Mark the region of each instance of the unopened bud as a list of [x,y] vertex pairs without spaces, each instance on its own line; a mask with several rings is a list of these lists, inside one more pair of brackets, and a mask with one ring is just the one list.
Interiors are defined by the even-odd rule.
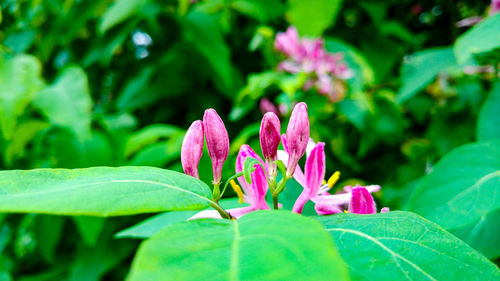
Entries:
[[270,169],[270,173],[275,174],[277,165],[275,162],[277,159],[277,152],[280,141],[280,122],[278,117],[273,112],[269,112],[264,115],[262,120],[259,134],[261,147],[263,155],[268,164]]
[[293,110],[290,119],[287,129],[286,135],[286,139],[289,156],[289,160],[287,170],[287,176],[293,175],[296,166],[301,157],[303,156],[306,150],[309,139],[310,130],[309,125],[309,121],[307,111],[307,105],[302,102],[296,105]]
[[376,205],[374,200],[369,191],[364,187],[358,185],[352,189],[352,194],[349,206],[349,213],[364,214],[376,214]]
[[203,123],[204,129],[207,145],[209,155],[212,161],[213,175],[213,184],[219,184],[221,179],[222,172],[222,168],[224,163],[227,158],[229,151],[229,141],[228,134],[223,122],[219,116],[214,109],[206,109],[203,119]]
[[203,122],[199,120],[193,122],[187,131],[183,140],[181,151],[181,161],[183,169],[185,174],[192,176],[199,179],[198,170],[198,165],[203,153],[204,138],[203,129]]

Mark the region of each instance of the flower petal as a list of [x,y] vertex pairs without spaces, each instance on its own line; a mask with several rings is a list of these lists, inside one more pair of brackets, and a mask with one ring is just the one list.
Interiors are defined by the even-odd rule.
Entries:
[[367,188],[358,185],[358,186],[354,187],[352,191],[352,195],[349,206],[349,212],[359,214],[376,214],[376,207],[375,202],[373,198]]

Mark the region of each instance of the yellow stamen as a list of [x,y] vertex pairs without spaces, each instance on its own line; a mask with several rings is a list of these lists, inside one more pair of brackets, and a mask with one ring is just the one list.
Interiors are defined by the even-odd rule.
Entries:
[[327,183],[324,179],[322,182],[322,185],[326,185]]
[[231,180],[230,183],[231,186],[234,191],[237,195],[239,199],[239,204],[242,204],[244,200],[244,195],[239,185],[233,180]]
[[328,179],[328,187],[331,188],[332,188],[339,179],[340,177],[340,173],[341,172],[337,171]]
[[344,213],[348,213],[348,211],[346,210],[344,210]]

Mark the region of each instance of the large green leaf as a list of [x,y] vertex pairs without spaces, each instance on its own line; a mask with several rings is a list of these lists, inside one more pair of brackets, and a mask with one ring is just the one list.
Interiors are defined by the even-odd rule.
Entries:
[[[462,146],[454,150],[441,159],[434,168],[431,173],[424,177],[411,196],[409,203],[409,209],[416,212],[458,235],[467,242],[471,242],[482,236],[487,236],[495,230],[500,223],[499,216],[491,216],[500,210],[500,140],[476,143]],[[490,246],[488,257],[500,256],[500,244],[492,241],[482,241]],[[467,228],[474,232],[466,232],[463,228]],[[488,224],[484,224],[487,218]]]
[[336,17],[342,5],[342,0],[317,0],[313,1],[293,0],[288,0],[288,10],[286,16],[288,22],[296,27],[301,35],[312,36],[321,36],[324,30],[333,25]]
[[92,102],[89,89],[87,76],[85,72],[81,67],[73,66],[65,69],[54,83],[39,92],[33,101],[35,106],[47,117],[51,124],[67,128],[73,131],[78,137],[83,138],[89,136],[90,132],[91,115],[92,111]]
[[[123,230],[116,234],[115,237],[120,238],[149,238],[163,229],[167,227],[176,223],[185,221],[193,216],[200,211],[175,211],[155,215],[133,226]],[[235,208],[249,206],[245,203],[239,204],[239,198],[229,198],[220,200],[219,204],[225,209]]]
[[35,57],[23,54],[10,58],[0,53],[0,124],[2,133],[4,138],[8,139],[12,138],[17,124],[17,120],[24,112],[26,108],[34,97],[36,92],[43,86],[43,81],[40,76],[41,74],[41,64]]
[[484,103],[479,114],[478,122],[477,127],[477,139],[479,140],[500,139],[500,82],[497,82],[495,86]]
[[398,95],[398,102],[404,102],[412,97],[431,82],[442,71],[446,70],[451,66],[455,65],[455,58],[451,47],[444,48],[434,48],[418,52],[412,55],[408,60],[404,62],[401,68],[401,72],[402,86]]
[[353,280],[499,280],[500,272],[494,264],[466,244],[436,225],[412,213],[396,211],[382,214],[370,215],[340,214],[318,218],[332,235],[342,257],[347,263]]
[[454,52],[458,62],[463,63],[469,60],[476,54],[488,52],[500,47],[500,13],[488,17],[462,35],[455,41]]
[[149,167],[122,167],[116,168],[104,167],[81,169],[39,169],[23,171],[19,170],[5,171],[0,171],[0,212],[43,213],[50,214],[69,215],[108,216],[126,215],[174,210],[187,210],[202,209],[210,204],[210,190],[206,184],[192,177],[173,171]]
[[262,22],[267,22],[271,20],[279,17],[283,15],[284,9],[284,5],[278,0],[234,0],[230,2],[231,8],[250,17],[252,17]]
[[211,219],[199,220],[178,224],[167,228],[142,244],[134,260],[128,280],[285,280],[348,280],[347,273],[344,262],[340,259],[328,233],[316,221],[288,212],[262,211],[248,214],[236,221]]

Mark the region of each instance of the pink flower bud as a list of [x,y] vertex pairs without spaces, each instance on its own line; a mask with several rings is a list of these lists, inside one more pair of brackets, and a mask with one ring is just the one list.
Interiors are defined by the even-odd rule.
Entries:
[[182,143],[181,152],[181,161],[183,169],[185,174],[192,176],[199,179],[198,170],[198,165],[202,155],[203,151],[204,140],[203,133],[203,125],[202,121],[198,120],[193,122],[187,131]]
[[290,119],[289,123],[287,128],[286,137],[287,146],[289,154],[289,160],[287,170],[287,176],[293,175],[296,166],[301,157],[303,156],[306,150],[309,139],[309,121],[307,111],[307,105],[302,102],[296,105],[293,110]]
[[376,214],[376,207],[375,202],[369,191],[365,187],[357,186],[353,188],[348,213],[365,214]]
[[280,142],[280,121],[278,117],[273,112],[269,112],[264,115],[262,120],[259,134],[261,147],[264,158],[269,161],[273,161],[276,160],[278,147]]
[[213,175],[213,183],[216,184],[220,183],[222,171],[223,164],[227,158],[229,151],[229,141],[228,134],[223,122],[217,113],[214,109],[206,109],[203,119],[203,123],[204,129],[209,155],[212,161]]

